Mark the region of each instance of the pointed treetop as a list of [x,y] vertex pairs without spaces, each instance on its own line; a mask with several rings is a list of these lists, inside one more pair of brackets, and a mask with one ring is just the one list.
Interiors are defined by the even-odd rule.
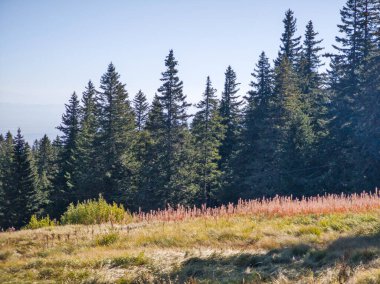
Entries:
[[254,89],[247,92],[248,96],[245,97],[249,104],[250,103],[257,99],[267,98],[272,94],[273,88],[273,74],[269,60],[264,51],[262,51],[253,73],[250,74],[254,77],[254,80],[250,82],[250,86]]
[[278,66],[280,62],[283,58],[287,58],[294,66],[296,64],[298,59],[301,48],[300,43],[301,37],[296,37],[295,34],[297,30],[296,25],[297,21],[292,10],[286,10],[284,21],[283,19],[284,27],[284,32],[282,33],[280,50],[278,56],[276,63]]
[[140,130],[138,131],[142,130],[145,124],[149,107],[145,94],[140,89],[133,99],[133,107],[135,115],[137,129]]
[[238,95],[235,94],[239,91],[238,85],[241,84],[236,82],[236,74],[230,65],[228,66],[225,75],[225,79],[224,90],[222,93],[222,97],[221,101],[220,112],[221,116],[225,118],[229,118],[236,117],[239,112],[239,107],[243,102],[238,100]]

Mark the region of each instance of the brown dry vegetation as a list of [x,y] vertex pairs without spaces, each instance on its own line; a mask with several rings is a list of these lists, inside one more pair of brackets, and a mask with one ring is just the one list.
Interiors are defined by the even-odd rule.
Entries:
[[302,214],[291,216],[273,216],[269,217],[240,214],[217,217],[202,217],[184,220],[180,222],[165,222],[161,221],[132,223],[127,225],[95,225],[91,226],[73,225],[0,233],[0,283],[380,283],[380,210],[374,209],[366,212],[321,214]]

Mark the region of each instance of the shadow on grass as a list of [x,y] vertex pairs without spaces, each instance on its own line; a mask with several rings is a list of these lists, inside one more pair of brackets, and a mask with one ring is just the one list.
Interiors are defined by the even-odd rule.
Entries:
[[301,244],[284,248],[272,250],[264,254],[241,253],[228,256],[215,253],[206,258],[194,257],[187,259],[172,275],[173,279],[177,279],[182,283],[189,281],[188,283],[256,283],[271,282],[282,275],[286,277],[290,281],[313,275],[318,277],[331,268],[335,268],[334,280],[344,284],[355,270],[358,265],[365,265],[375,259],[380,257],[380,234],[366,236],[344,237],[338,239],[323,249],[319,249],[306,244]]

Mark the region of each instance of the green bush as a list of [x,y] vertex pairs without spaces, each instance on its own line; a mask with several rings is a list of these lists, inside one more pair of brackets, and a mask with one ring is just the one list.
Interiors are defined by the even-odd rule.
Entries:
[[53,227],[57,225],[56,221],[50,219],[49,215],[40,219],[38,219],[36,215],[32,215],[30,220],[28,224],[24,227],[27,229],[36,229],[46,227]]
[[112,233],[103,234],[98,236],[96,240],[96,244],[100,246],[108,246],[116,242],[119,238],[119,234],[115,232],[110,232]]
[[101,195],[98,200],[88,200],[81,203],[78,202],[75,206],[72,202],[69,206],[66,212],[62,216],[60,221],[64,224],[82,224],[86,225],[108,223],[108,222],[115,223],[121,223],[129,219],[131,219],[131,215],[124,209],[123,205],[118,205],[115,203],[109,205]]
[[319,227],[315,226],[304,226],[306,227],[302,227],[296,232],[296,236],[308,235],[312,235],[319,236],[322,234],[322,230]]
[[127,256],[119,257],[112,259],[110,264],[111,268],[114,267],[118,267],[127,268],[131,266],[140,266],[145,265],[149,263],[149,259],[145,256],[143,252],[142,252],[136,256]]

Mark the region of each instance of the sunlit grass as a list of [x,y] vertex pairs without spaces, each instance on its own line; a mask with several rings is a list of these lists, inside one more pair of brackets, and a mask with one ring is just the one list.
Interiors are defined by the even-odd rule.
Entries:
[[366,273],[367,269],[377,274],[380,269],[380,211],[375,209],[366,212],[352,213],[317,214],[299,214],[292,216],[273,216],[269,217],[239,214],[217,218],[203,217],[191,218],[180,221],[155,221],[134,223],[127,225],[70,225],[0,233],[0,283],[21,283],[28,282],[49,283],[54,282],[71,283],[148,283],[155,280],[159,283],[185,283],[195,283],[213,279],[217,282],[223,278],[236,283],[258,283],[268,282],[287,283],[316,283],[326,281],[330,283],[339,283],[339,274],[345,273],[358,283],[376,283],[376,277]]

